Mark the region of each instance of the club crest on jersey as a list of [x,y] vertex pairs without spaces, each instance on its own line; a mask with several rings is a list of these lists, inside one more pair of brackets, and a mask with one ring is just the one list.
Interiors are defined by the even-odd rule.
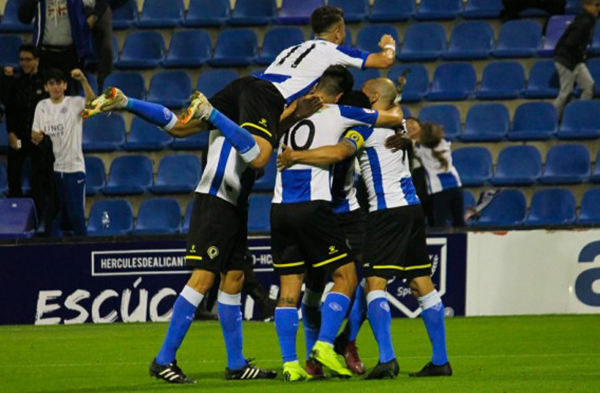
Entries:
[[334,246],[330,246],[329,249],[329,255],[330,255],[334,254],[338,252],[337,248]]
[[208,248],[207,253],[210,259],[214,259],[215,258],[219,255],[219,251],[217,247],[213,246],[212,246]]

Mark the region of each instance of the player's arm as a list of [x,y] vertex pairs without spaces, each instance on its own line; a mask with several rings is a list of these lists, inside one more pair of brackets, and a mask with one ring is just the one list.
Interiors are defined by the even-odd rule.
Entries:
[[295,124],[301,120],[311,116],[323,107],[322,99],[313,95],[308,95],[302,97],[294,102],[286,108],[281,116],[277,131],[278,140]]
[[356,145],[346,138],[344,138],[337,145],[324,146],[316,149],[297,151],[292,149],[284,145],[282,147],[282,151],[277,158],[277,166],[279,170],[285,169],[297,164],[302,164],[318,166],[330,166],[354,155],[356,151]]
[[81,83],[82,86],[84,91],[86,103],[94,99],[95,98],[95,94],[83,72],[79,69],[75,69],[71,71],[71,77],[75,80]]
[[258,170],[263,169],[268,163],[273,151],[273,146],[270,141],[266,139],[256,135],[252,135],[254,138],[260,150],[258,156],[247,164],[253,169]]
[[383,35],[379,43],[379,47],[382,48],[382,51],[377,53],[371,53],[367,58],[364,65],[364,68],[376,68],[381,69],[388,68],[392,66],[395,60],[396,54],[396,43],[393,37],[389,35]]
[[396,106],[389,110],[383,111],[378,111],[377,121],[374,126],[386,128],[391,128],[395,129],[404,127],[404,118],[403,113],[400,106],[396,105]]

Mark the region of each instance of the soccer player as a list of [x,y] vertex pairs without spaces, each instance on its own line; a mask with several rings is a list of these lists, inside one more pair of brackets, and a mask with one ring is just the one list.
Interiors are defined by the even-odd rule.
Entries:
[[[452,372],[446,350],[443,303],[431,280],[431,263],[428,256],[423,212],[411,181],[408,163],[408,155],[401,151],[395,151],[386,147],[386,139],[396,132],[389,129],[359,127],[348,132],[343,140],[337,144],[316,149],[300,151],[284,150],[278,161],[281,167],[291,167],[298,164],[311,165],[331,165],[353,155],[360,149],[358,158],[369,195],[370,212],[367,219],[367,233],[365,241],[364,265],[367,282],[367,303],[368,317],[379,348],[379,362],[366,378],[372,379],[393,378],[400,372],[393,349],[391,335],[391,315],[386,296],[387,280],[395,276],[409,280],[412,293],[418,300],[433,349],[432,359],[420,372],[408,374],[414,377],[437,376],[451,376]],[[393,83],[384,77],[367,82],[363,90],[370,98],[378,97],[373,103],[373,109],[393,109],[395,96]]]

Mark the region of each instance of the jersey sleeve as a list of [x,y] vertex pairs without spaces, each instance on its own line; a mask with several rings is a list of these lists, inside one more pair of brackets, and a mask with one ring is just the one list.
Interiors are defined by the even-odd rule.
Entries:
[[343,136],[343,140],[347,140],[355,146],[356,150],[360,150],[364,145],[366,140],[372,135],[373,129],[365,127],[357,127],[347,131]]
[[364,69],[366,61],[369,55],[369,53],[361,50],[340,45],[336,47],[335,53],[336,59],[336,64]]
[[374,127],[377,121],[378,115],[378,111],[369,109],[366,109],[349,106],[339,105],[340,114],[345,122],[345,128],[348,128],[360,126]]

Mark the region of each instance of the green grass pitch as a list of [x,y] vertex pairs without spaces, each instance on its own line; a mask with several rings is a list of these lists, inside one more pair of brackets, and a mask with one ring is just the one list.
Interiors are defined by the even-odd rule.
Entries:
[[[159,348],[167,327],[165,323],[55,326],[0,326],[0,392],[138,392],[188,390],[243,392],[378,392],[522,392],[526,391],[547,392],[600,392],[600,315],[590,316],[557,316],[462,318],[447,319],[448,349],[455,375],[451,378],[415,379],[407,377],[408,371],[417,371],[429,360],[430,346],[421,320],[395,319],[392,325],[395,347],[401,368],[401,375],[396,380],[364,381],[359,378],[343,381],[331,379],[324,381],[287,384],[280,377],[274,381],[224,381],[225,353],[219,325],[215,322],[194,322],[178,355],[179,363],[187,374],[199,380],[197,385],[173,386],[149,377],[148,365]],[[245,355],[256,358],[257,365],[281,371],[280,355],[274,325],[270,323],[249,322],[244,324]],[[359,350],[368,368],[373,367],[377,360],[377,348],[367,323],[358,339]],[[300,326],[298,341],[298,355],[303,358],[304,352],[302,330]]]

